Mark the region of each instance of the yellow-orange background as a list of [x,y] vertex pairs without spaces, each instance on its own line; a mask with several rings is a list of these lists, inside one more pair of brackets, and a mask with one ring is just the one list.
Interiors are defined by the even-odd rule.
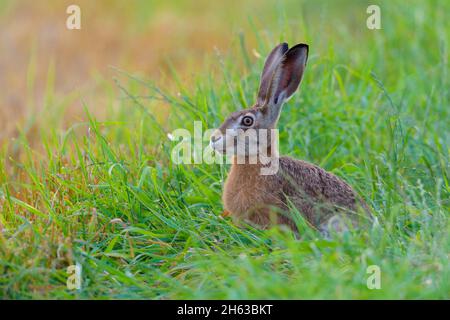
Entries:
[[[137,73],[164,83],[163,75],[169,61],[181,75],[187,76],[201,67],[204,57],[213,53],[216,48],[226,51],[243,25],[249,27],[248,16],[249,12],[264,25],[264,15],[273,14],[271,7],[276,10],[276,2],[249,1],[244,3],[237,1],[139,1],[89,1],[85,0],[37,1],[24,0],[16,1],[0,1],[0,142],[16,137],[21,130],[29,137],[35,137],[34,133],[41,123],[40,112],[47,104],[61,104],[66,122],[78,121],[84,115],[80,98],[98,116],[104,115],[109,98],[105,87],[114,90],[111,67],[117,67],[132,73]],[[68,30],[65,25],[68,15],[65,10],[72,3],[81,7],[81,30]]]

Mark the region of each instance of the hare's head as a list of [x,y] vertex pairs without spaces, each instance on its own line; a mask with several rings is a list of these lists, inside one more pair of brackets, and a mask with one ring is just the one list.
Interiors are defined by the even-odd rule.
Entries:
[[271,129],[275,129],[283,103],[291,97],[298,87],[301,81],[307,61],[308,53],[308,45],[304,44],[298,44],[289,49],[287,43],[282,43],[274,48],[267,58],[264,67],[262,74],[256,103],[252,107],[248,109],[232,113],[224,122],[213,134],[210,142],[212,147],[219,152],[236,155],[252,156],[258,154],[262,149],[267,150],[271,144]]

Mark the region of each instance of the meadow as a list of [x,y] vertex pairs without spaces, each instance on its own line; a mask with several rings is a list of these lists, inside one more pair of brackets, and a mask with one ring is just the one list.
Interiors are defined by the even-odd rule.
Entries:
[[[449,178],[450,114],[450,78],[448,70],[450,32],[449,1],[380,1],[382,29],[370,30],[366,27],[367,1],[251,1],[247,2],[177,1],[165,3],[134,0],[130,2],[79,2],[84,16],[81,31],[64,31],[65,1],[50,9],[50,3],[0,1],[0,32],[2,36],[0,116],[0,299],[436,299],[450,299],[449,236],[450,185]],[[292,44],[303,42],[310,44],[309,62],[299,92],[285,105],[279,121],[281,153],[317,164],[351,184],[371,207],[378,221],[373,226],[325,239],[306,223],[300,225],[299,237],[281,226],[262,231],[248,225],[238,226],[222,214],[221,192],[228,165],[174,164],[170,154],[177,142],[168,138],[176,128],[193,129],[194,121],[201,121],[204,129],[217,127],[231,111],[251,106],[256,96],[260,73],[267,53],[282,40]],[[67,266],[81,265],[83,281],[79,290],[67,289]],[[368,266],[380,266],[381,289],[367,288]],[[15,17],[22,17],[27,38],[20,43],[9,28]],[[56,31],[48,41],[41,35],[49,33],[49,26],[38,28],[44,11]]]

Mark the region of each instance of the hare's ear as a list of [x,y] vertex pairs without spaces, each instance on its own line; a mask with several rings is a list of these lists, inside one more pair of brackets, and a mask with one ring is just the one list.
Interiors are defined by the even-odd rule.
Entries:
[[275,120],[277,119],[283,102],[290,98],[297,89],[302,79],[308,56],[308,45],[304,44],[298,44],[287,51],[273,73],[267,93],[266,101],[264,107],[262,108],[269,109]]
[[276,68],[281,61],[284,55],[288,50],[288,43],[281,43],[274,48],[271,52],[266,59],[262,73],[261,78],[258,96],[258,104],[262,106],[265,102],[267,98],[268,89],[269,89],[272,77]]

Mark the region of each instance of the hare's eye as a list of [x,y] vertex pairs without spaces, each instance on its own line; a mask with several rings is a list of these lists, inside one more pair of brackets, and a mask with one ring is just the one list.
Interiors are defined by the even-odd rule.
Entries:
[[248,116],[244,116],[241,121],[243,125],[248,127],[252,125],[254,121],[252,117]]

